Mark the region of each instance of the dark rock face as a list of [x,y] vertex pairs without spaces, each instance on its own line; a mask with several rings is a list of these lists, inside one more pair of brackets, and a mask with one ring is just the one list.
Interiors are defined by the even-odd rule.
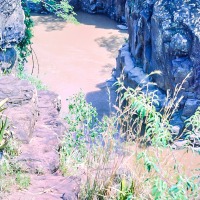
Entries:
[[[73,6],[75,10],[82,10],[89,13],[93,14],[98,13],[106,14],[107,15],[113,19],[118,21],[121,22],[125,22],[125,4],[126,0],[80,0],[82,1],[76,0],[69,0],[69,4]],[[30,0],[27,0],[27,5],[31,10],[31,11],[39,13],[46,12],[47,12],[47,10],[44,5],[45,4],[39,3],[35,3]],[[58,0],[59,3],[60,0]]]
[[31,1],[32,0],[27,0],[26,3],[27,7],[29,7],[29,9],[33,12],[39,13],[43,12],[43,11],[45,8],[42,4],[41,2],[36,3]]
[[190,92],[195,93],[194,99],[199,95],[199,84],[200,78],[199,74],[200,68],[200,52],[196,49],[200,49],[200,27],[199,25],[200,15],[199,11],[200,7],[200,2],[195,0],[185,1],[187,0],[171,1],[169,2],[165,0],[156,2],[154,6],[153,14],[151,18],[151,27],[152,55],[148,71],[152,71],[158,69],[162,71],[164,75],[155,77],[155,81],[156,81],[159,87],[165,90],[170,89],[173,91],[175,85],[183,81],[187,74],[191,73],[191,77],[187,79],[184,85],[185,91],[185,97],[187,98],[187,93]]
[[18,43],[21,41],[24,36],[25,27],[24,22],[24,16],[23,11],[21,5],[21,1],[17,0],[0,0],[0,67],[4,69],[8,69],[13,67],[15,63],[16,59],[16,55],[15,51],[13,47]]
[[113,19],[121,22],[125,22],[125,17],[124,19],[125,13],[125,4],[126,0],[82,0],[84,1],[80,1],[80,8],[85,11],[91,13],[101,13],[106,14],[112,18]]
[[[190,76],[185,81],[181,93],[184,97],[180,108],[183,109],[182,118],[183,120],[192,115],[200,103],[200,42],[200,2],[196,0],[135,0],[134,3],[130,0],[126,1],[126,15],[129,31],[129,48],[132,58],[132,62],[134,62],[134,67],[139,67],[147,74],[159,69],[163,74],[153,76],[153,80],[157,83],[158,88],[164,92],[168,90],[173,94],[176,85],[181,83],[190,72]],[[123,68],[123,62],[120,67],[119,67],[120,63],[118,63],[118,68]]]

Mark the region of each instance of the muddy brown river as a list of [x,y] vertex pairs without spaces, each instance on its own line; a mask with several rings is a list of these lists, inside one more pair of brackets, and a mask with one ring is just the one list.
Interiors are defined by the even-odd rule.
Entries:
[[[51,16],[34,16],[35,25],[34,29],[33,48],[37,55],[39,62],[39,68],[40,70],[39,77],[42,81],[49,89],[54,91],[60,95],[62,100],[62,114],[64,115],[67,109],[66,98],[82,90],[86,95],[87,100],[93,104],[97,109],[100,115],[108,114],[108,105],[105,84],[106,80],[110,78],[112,69],[116,63],[116,58],[118,50],[128,36],[126,31],[117,30],[117,23],[105,16],[101,15],[92,15],[80,12],[78,12],[77,18],[80,24],[79,25],[63,22],[59,19]],[[32,67],[32,61],[30,57],[28,67],[30,70]],[[37,73],[37,66],[35,66],[35,73]]]
[[[67,111],[67,107],[66,98],[82,90],[86,95],[87,102],[91,102],[96,107],[100,117],[109,113],[108,96],[105,81],[110,78],[112,69],[116,63],[115,59],[117,55],[118,50],[128,36],[126,31],[117,30],[117,23],[105,16],[99,15],[90,15],[82,12],[78,12],[77,18],[80,23],[79,25],[64,22],[57,18],[50,16],[34,16],[35,27],[34,28],[33,49],[37,55],[39,62],[39,77],[46,86],[51,90],[56,92],[61,96],[62,104],[62,115],[64,116]],[[194,168],[199,167],[200,160],[197,154],[188,153],[184,150],[174,152],[175,156],[186,168],[186,172],[191,172]],[[27,66],[31,71],[32,65],[32,61],[30,57]],[[37,74],[37,68],[36,65],[34,73]]]

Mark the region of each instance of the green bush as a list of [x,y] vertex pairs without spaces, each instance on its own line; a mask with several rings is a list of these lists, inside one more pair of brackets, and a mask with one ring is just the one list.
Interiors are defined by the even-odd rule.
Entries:
[[[141,87],[135,89],[125,88],[120,79],[118,82],[119,90],[118,88],[119,95],[117,111],[116,115],[109,117],[104,117],[102,121],[98,120],[96,111],[92,106],[86,102],[84,94],[80,93],[69,99],[69,113],[65,119],[68,124],[68,130],[64,136],[60,151],[60,168],[64,175],[78,175],[85,176],[80,196],[80,199],[116,199],[120,200],[131,199],[150,199],[154,200],[163,199],[175,200],[190,199],[199,199],[199,192],[198,171],[195,171],[189,176],[184,169],[181,163],[176,160],[172,146],[172,128],[169,122],[172,115],[178,107],[180,100],[177,95],[183,84],[178,85],[175,93],[161,113],[156,110],[157,98],[156,94],[151,92],[145,93]],[[192,123],[192,129],[189,130],[193,133],[199,130],[199,109],[194,116],[187,120],[186,125],[188,131]],[[126,134],[126,139],[131,138],[128,141],[120,142]],[[120,133],[121,139],[115,137]]]

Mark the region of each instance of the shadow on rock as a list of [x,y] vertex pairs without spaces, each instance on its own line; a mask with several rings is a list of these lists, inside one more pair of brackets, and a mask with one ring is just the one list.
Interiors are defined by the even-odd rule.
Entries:
[[113,106],[115,105],[117,95],[116,94],[115,89],[113,86],[112,88],[113,82],[105,82],[97,85],[97,86],[99,89],[99,90],[87,93],[86,96],[86,98],[87,102],[91,102],[93,107],[94,107],[97,109],[98,115],[99,120],[101,120],[105,114],[106,115],[108,116],[112,114],[115,110]]
[[47,32],[55,31],[59,30],[60,31],[66,26],[66,22],[64,20],[53,15],[48,14],[48,15],[47,15],[38,14],[34,15],[38,17],[34,20],[34,25],[37,26],[42,24],[46,29]]
[[[109,18],[109,17],[102,14],[91,14],[85,13],[81,11],[78,11],[77,13],[77,17],[76,17],[79,23],[80,22],[81,24],[95,26],[95,28],[106,29],[112,29],[120,31],[118,32],[121,33],[127,33],[127,31],[125,30],[121,30],[117,28],[117,23],[113,20]],[[95,15],[95,17],[92,16]]]
[[95,40],[99,46],[105,48],[108,52],[112,53],[111,57],[114,58],[118,57],[117,56],[118,49],[119,49],[122,43],[122,41],[125,41],[125,39],[117,35],[110,35],[109,37],[105,37],[105,36],[97,38]]

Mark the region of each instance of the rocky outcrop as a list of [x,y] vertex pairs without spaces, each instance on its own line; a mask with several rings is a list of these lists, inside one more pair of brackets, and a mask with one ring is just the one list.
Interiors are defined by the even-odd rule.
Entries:
[[0,0],[0,65],[1,69],[8,69],[12,68],[15,64],[16,60],[16,52],[14,48],[14,46],[20,42],[24,36],[25,27],[24,22],[24,16],[23,11],[21,5],[21,1],[17,0]]
[[[82,10],[89,13],[93,14],[98,13],[105,14],[112,18],[113,19],[120,22],[125,22],[125,4],[126,0],[80,0],[82,1],[76,0],[69,0],[69,4],[73,6],[75,10]],[[36,3],[31,0],[27,0],[27,5],[30,9],[30,10],[34,12],[41,13],[48,12],[48,5],[40,2],[38,3]],[[59,4],[59,0],[57,1]]]
[[22,153],[18,158],[18,162],[22,165],[24,169],[28,170],[31,173],[37,173],[39,169],[39,171],[44,174],[49,173],[53,173],[57,171],[59,167],[59,157],[58,153],[59,143],[59,138],[64,134],[65,130],[65,125],[59,117],[60,103],[60,99],[58,95],[53,92],[47,91],[38,91],[38,113],[39,113],[34,129],[31,139],[28,144],[23,144],[21,148]]
[[151,81],[156,82],[160,98],[163,99],[163,95],[170,89],[171,96],[174,93],[176,85],[181,84],[188,74],[190,74],[184,82],[183,87],[179,95],[184,97],[180,104],[179,111],[174,118],[173,123],[181,125],[183,121],[192,115],[200,104],[200,57],[199,53],[200,45],[200,15],[199,11],[200,7],[200,2],[197,0],[143,0],[135,0],[133,4],[132,0],[127,0],[126,5],[126,18],[128,26],[129,38],[129,43],[126,49],[122,48],[118,60],[117,68],[115,69],[114,76],[117,77],[122,71],[126,74],[125,81],[129,87],[134,87],[139,84],[141,79],[143,76],[157,70],[161,71],[162,75],[153,75]]
[[61,108],[61,102],[59,96],[53,92],[49,91],[37,91],[27,80],[20,80],[12,76],[4,76],[0,78],[0,100],[7,98],[6,109],[4,113],[8,118],[9,124],[14,138],[20,140],[20,155],[14,159],[14,163],[20,165],[22,171],[26,171],[30,174],[31,184],[26,192],[13,188],[12,193],[5,195],[4,199],[58,199],[62,197],[65,199],[78,199],[78,196],[80,184],[80,178],[74,177],[63,177],[59,171],[59,154],[58,150],[60,144],[61,138],[66,130],[65,124],[59,116],[59,112]]
[[84,11],[91,13],[101,13],[106,14],[112,18],[113,19],[120,22],[125,22],[125,4],[126,0],[84,0],[79,2],[80,6],[79,7]]
[[27,171],[34,172],[39,169],[45,172],[53,172],[57,170],[59,165],[59,158],[57,150],[59,145],[59,139],[65,131],[65,125],[59,117],[59,113],[61,106],[61,104],[59,96],[53,92],[47,91],[37,91],[35,87],[25,80],[20,80],[12,76],[4,76],[0,78],[0,100],[8,98],[6,105],[6,110],[4,111],[4,115],[7,116],[9,122],[9,126],[13,133],[13,136],[21,142],[23,143],[21,148],[22,152],[18,160],[22,164],[23,162]]
[[11,129],[19,140],[25,143],[28,143],[31,139],[38,116],[37,96],[37,92],[34,86],[33,86],[26,81],[20,80],[12,76],[4,76],[0,78],[0,100],[2,100],[6,98],[8,98],[8,100],[6,104],[7,109],[4,113],[8,118],[10,122],[10,127]]

